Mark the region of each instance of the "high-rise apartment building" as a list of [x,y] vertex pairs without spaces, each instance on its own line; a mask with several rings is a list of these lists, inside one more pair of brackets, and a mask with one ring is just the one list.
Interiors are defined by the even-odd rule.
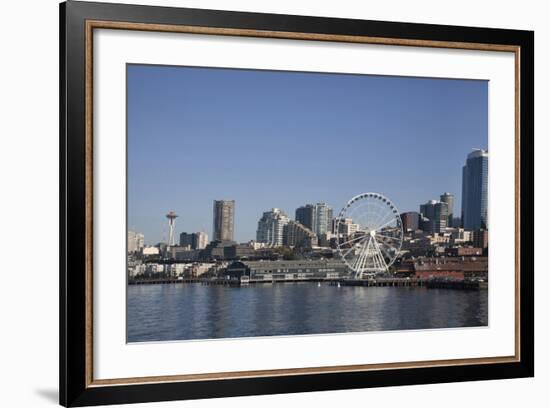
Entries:
[[128,229],[127,238],[127,249],[128,253],[136,252],[141,251],[144,247],[144,234],[129,230]]
[[234,224],[235,200],[214,200],[213,211],[213,241],[234,241]]
[[318,203],[316,204],[307,204],[296,209],[295,220],[314,232],[319,237],[330,232],[332,224],[333,212],[332,208],[325,203]]
[[273,246],[279,246],[283,245],[283,233],[284,227],[289,221],[288,216],[281,210],[277,208],[273,208],[273,209],[264,213],[258,222],[257,234],[256,241]]
[[330,231],[332,218],[332,209],[325,203],[317,203],[315,206],[315,223],[313,231],[317,234],[318,237],[325,234]]

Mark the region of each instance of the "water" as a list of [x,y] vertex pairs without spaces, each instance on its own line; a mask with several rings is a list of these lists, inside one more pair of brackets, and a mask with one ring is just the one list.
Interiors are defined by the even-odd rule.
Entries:
[[472,291],[399,287],[337,287],[326,284],[318,287],[317,283],[282,283],[239,287],[209,286],[197,284],[128,285],[127,317],[128,342],[268,336],[415,329],[486,326],[488,319],[488,295],[486,290]]

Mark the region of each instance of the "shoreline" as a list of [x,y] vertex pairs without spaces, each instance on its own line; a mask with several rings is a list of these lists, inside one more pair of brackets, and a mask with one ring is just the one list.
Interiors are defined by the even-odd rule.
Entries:
[[259,279],[253,280],[221,279],[219,278],[214,279],[194,278],[181,279],[175,278],[160,278],[156,279],[129,279],[126,286],[143,285],[176,284],[199,284],[207,286],[226,286],[235,287],[274,284],[295,283],[322,283],[336,287],[344,286],[365,287],[424,287],[428,289],[474,290],[488,290],[488,282],[474,280],[458,280],[394,278],[366,279],[361,280],[336,278],[332,279],[298,279],[264,280]]

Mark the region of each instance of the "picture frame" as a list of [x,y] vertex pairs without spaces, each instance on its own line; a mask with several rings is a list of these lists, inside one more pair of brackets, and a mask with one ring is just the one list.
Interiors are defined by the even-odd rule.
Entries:
[[[534,50],[534,32],[528,31],[282,15],[70,1],[60,4],[60,316],[60,405],[80,406],[314,391],[528,377],[534,376]],[[366,44],[387,47],[408,47],[413,50],[422,49],[469,50],[513,53],[515,63],[514,116],[515,154],[513,166],[515,175],[514,230],[515,249],[513,270],[515,274],[514,303],[514,355],[365,364],[350,364],[239,371],[97,379],[94,375],[94,356],[98,346],[94,342],[94,273],[94,167],[99,164],[94,154],[94,86],[94,32],[102,29],[139,32],[206,35],[223,38],[236,37],[329,43],[336,47],[340,44]]]

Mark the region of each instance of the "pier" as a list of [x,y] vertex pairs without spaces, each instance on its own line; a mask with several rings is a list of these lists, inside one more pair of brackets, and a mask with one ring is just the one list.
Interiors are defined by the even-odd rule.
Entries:
[[[342,286],[352,286],[375,287],[413,287],[426,286],[427,281],[420,279],[392,278],[384,278],[380,279],[345,279],[337,281]],[[332,283],[336,285],[337,283]]]
[[428,289],[480,290],[488,287],[487,282],[471,280],[452,280],[430,279],[406,278],[353,279],[341,278],[319,278],[267,279],[238,279],[216,278],[168,278],[140,279],[130,279],[127,284],[132,285],[155,284],[181,284],[198,283],[205,285],[244,286],[260,284],[272,284],[289,283],[310,282],[327,284],[331,286],[381,287],[424,287]]
[[162,284],[185,283],[200,283],[204,281],[204,279],[194,278],[185,278],[181,279],[173,277],[168,277],[164,278],[154,278],[148,279],[150,278],[140,279],[128,279],[128,285],[134,285],[155,284]]

